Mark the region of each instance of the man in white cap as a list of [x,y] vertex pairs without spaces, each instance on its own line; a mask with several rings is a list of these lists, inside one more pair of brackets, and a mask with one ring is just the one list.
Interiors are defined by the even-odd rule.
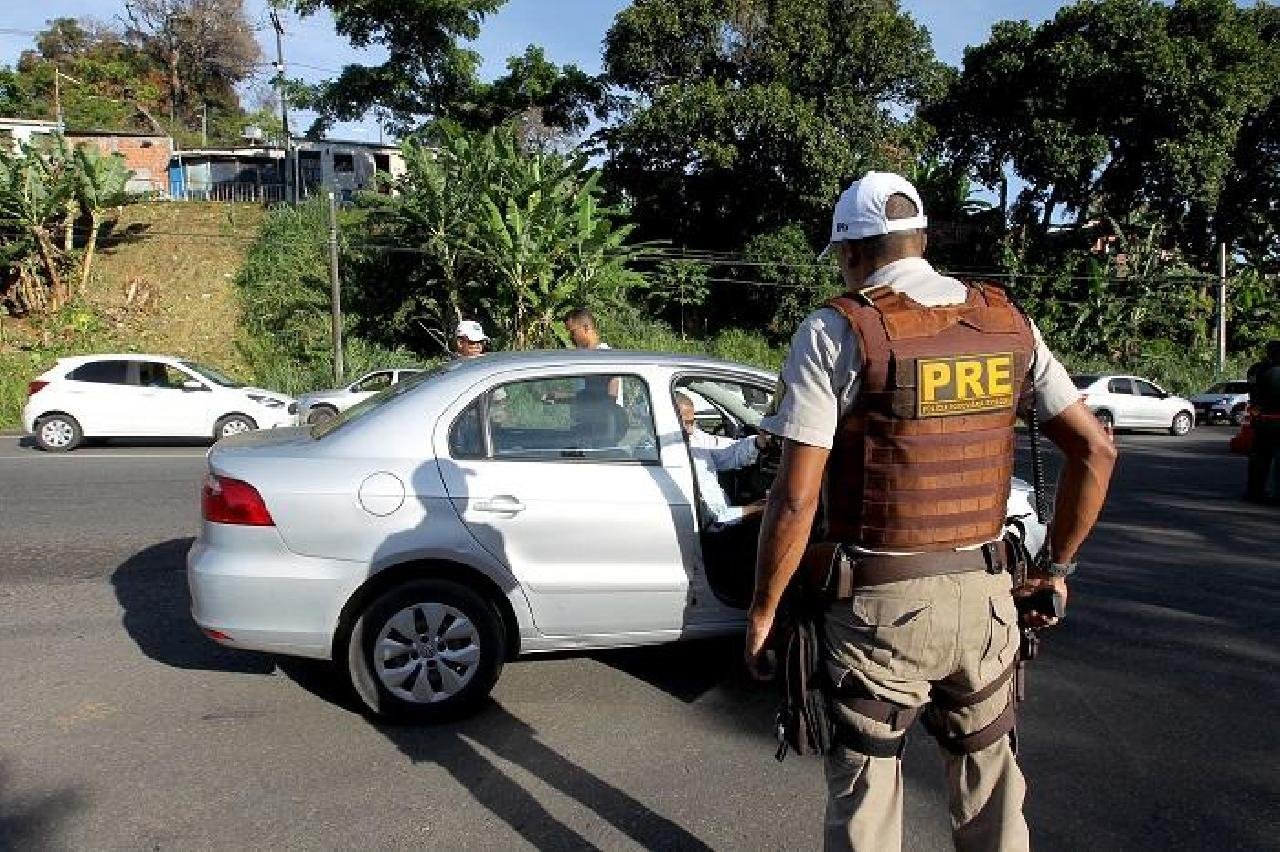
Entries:
[[455,332],[455,357],[459,359],[468,359],[483,355],[490,338],[485,333],[481,324],[473,320],[463,320],[458,325]]
[[[827,849],[899,849],[902,842],[903,777],[900,760],[906,731],[919,713],[942,747],[947,769],[954,844],[961,850],[1026,850],[1029,836],[1022,812],[1025,784],[1013,753],[1014,675],[1021,635],[1014,597],[1049,589],[1065,607],[1066,580],[1102,506],[1116,451],[1033,325],[996,285],[963,282],[941,275],[924,259],[926,218],[917,190],[899,175],[871,171],[841,194],[832,219],[831,246],[848,291],[808,317],[794,335],[773,412],[760,426],[784,440],[780,467],[764,511],[746,649],[747,666],[759,677],[768,676],[765,649],[780,598],[803,560],[822,498],[817,540],[838,544],[847,558],[828,562],[812,583],[827,604],[822,623],[833,730],[826,765],[829,796],[824,835]],[[1046,433],[1065,453],[1048,544],[1036,559],[1027,584],[1014,591],[1006,567],[1013,551],[1002,546],[1020,402],[1034,401]],[[1058,622],[1043,605],[1023,615],[1023,625],[1040,629]]]

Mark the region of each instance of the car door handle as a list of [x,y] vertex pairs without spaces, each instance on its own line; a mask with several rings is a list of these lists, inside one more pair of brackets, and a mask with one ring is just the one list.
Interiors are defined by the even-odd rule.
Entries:
[[488,500],[479,500],[472,503],[471,508],[477,511],[505,514],[514,514],[524,511],[526,506],[515,497],[507,495],[501,495]]

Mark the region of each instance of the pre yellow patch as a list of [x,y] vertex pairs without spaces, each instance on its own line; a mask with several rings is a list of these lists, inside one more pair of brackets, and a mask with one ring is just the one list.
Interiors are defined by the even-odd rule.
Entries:
[[1014,357],[1012,353],[996,353],[942,358],[919,359],[917,363],[917,417],[932,417],[990,412],[1013,408],[1015,403],[1013,383]]

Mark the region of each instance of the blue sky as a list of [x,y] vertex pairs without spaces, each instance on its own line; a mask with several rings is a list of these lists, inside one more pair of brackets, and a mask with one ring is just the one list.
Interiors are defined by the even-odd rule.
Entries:
[[[627,5],[627,0],[509,0],[499,13],[486,21],[480,38],[472,46],[483,58],[482,75],[492,78],[503,71],[505,59],[532,43],[543,45],[549,57],[559,63],[573,63],[591,73],[599,72],[601,41],[616,13]],[[1038,22],[1052,15],[1063,4],[1055,0],[902,0],[901,6],[931,31],[939,58],[958,65],[965,45],[984,41],[993,23],[999,20],[1023,18]],[[378,51],[356,52],[333,32],[331,19],[325,14],[299,20],[287,15],[285,51],[291,75],[314,81],[333,75],[344,63],[379,60]],[[23,3],[5,0],[6,13],[0,27],[33,32],[44,28],[46,19],[59,16],[88,17],[109,22],[122,12],[123,0],[57,0],[51,3]],[[22,50],[32,46],[30,34],[0,32],[0,64],[11,64]],[[268,56],[274,59],[274,42],[266,25],[265,0],[245,0],[251,19],[262,26],[259,37]],[[378,131],[374,122],[355,122],[335,128],[334,135],[359,139],[376,139]]]

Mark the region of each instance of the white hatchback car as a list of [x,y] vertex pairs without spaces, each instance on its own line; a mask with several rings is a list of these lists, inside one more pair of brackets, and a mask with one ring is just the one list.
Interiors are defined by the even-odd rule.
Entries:
[[120,354],[67,357],[28,384],[28,399],[23,412],[23,425],[41,448],[50,451],[71,451],[86,438],[128,437],[207,438],[215,440],[249,430],[293,425],[290,397],[264,389],[243,386],[215,370],[183,359],[162,355]]
[[1079,375],[1072,378],[1081,393],[1081,399],[1103,424],[1125,429],[1160,429],[1176,436],[1187,435],[1196,425],[1195,408],[1191,401],[1167,392],[1150,380],[1130,375]]
[[[676,390],[695,392],[719,417],[704,412],[703,426],[734,438],[754,433],[776,380],[772,374],[726,361],[638,352],[569,350],[486,355],[415,376],[322,425],[240,435],[218,443],[209,454],[201,533],[188,554],[193,619],[211,639],[233,647],[334,660],[372,712],[430,720],[461,712],[488,694],[506,660],[517,654],[659,643],[741,631],[754,569],[754,555],[732,554],[701,521],[696,481],[672,393]],[[725,482],[730,501],[740,504],[761,496],[768,475]],[[1033,515],[1026,485],[1015,484],[1008,511],[1022,519]],[[1032,547],[1038,549],[1044,528],[1029,518]]]
[[299,396],[297,407],[297,423],[302,424],[314,424],[324,422],[373,395],[394,385],[405,379],[423,371],[416,368],[377,369],[362,376],[347,386],[335,389],[310,392]]

